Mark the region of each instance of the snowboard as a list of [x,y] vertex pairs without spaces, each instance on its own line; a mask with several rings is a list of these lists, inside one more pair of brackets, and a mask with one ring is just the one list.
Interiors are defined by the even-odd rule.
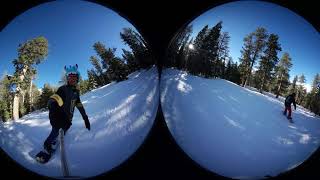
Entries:
[[286,117],[289,121],[290,123],[294,123],[292,119],[293,118],[288,118],[286,114],[284,112],[283,114],[283,110],[282,113],[285,117],[286,115]]
[[50,160],[55,153],[57,148],[59,145],[59,140],[57,140],[54,148],[54,151],[50,153],[46,150],[44,148],[39,152],[36,154],[35,158],[37,162],[44,164],[48,162],[49,160],[50,162]]

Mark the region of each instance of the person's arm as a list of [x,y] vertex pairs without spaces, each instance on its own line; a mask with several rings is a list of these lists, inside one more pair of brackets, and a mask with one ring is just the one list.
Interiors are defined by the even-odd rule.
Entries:
[[65,96],[65,94],[62,88],[63,87],[59,87],[56,93],[50,96],[48,103],[48,107],[50,108],[50,105],[54,102],[56,102],[60,108],[61,107],[62,107],[64,103],[63,100]]
[[63,87],[59,87],[59,88],[55,94],[51,95],[47,103],[47,108],[48,106],[49,111],[51,111],[56,114],[57,113],[60,115],[58,116],[62,115],[64,117],[69,118],[67,113],[65,112],[63,107],[62,107],[64,103],[63,99],[65,99],[65,90],[64,92]]
[[295,111],[296,109],[296,105],[295,98],[293,98],[293,103]]
[[89,131],[90,129],[90,123],[88,117],[82,104],[79,95],[76,102],[76,106],[82,116],[83,119],[86,127]]

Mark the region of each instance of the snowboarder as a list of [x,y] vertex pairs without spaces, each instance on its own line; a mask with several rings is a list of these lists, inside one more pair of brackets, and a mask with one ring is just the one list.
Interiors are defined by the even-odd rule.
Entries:
[[[62,86],[58,88],[57,92],[49,98],[48,102],[49,116],[50,122],[52,129],[49,135],[44,142],[43,146],[48,156],[43,158],[43,163],[47,162],[56,148],[55,146],[57,143],[57,138],[59,134],[59,129],[62,128],[65,134],[72,124],[72,120],[75,106],[77,107],[84,121],[86,129],[90,130],[90,123],[88,117],[82,104],[80,98],[79,91],[77,87],[79,80],[80,73],[78,71],[78,66],[77,64],[74,66],[69,66],[69,68],[65,67],[67,84]],[[41,157],[41,152],[37,156],[40,154]]]
[[287,117],[290,120],[292,120],[291,114],[292,112],[291,107],[291,103],[293,103],[295,111],[296,109],[296,105],[295,98],[296,94],[295,93],[291,93],[293,94],[288,95],[285,100],[285,109],[283,113],[285,115],[286,115],[288,110],[289,113]]

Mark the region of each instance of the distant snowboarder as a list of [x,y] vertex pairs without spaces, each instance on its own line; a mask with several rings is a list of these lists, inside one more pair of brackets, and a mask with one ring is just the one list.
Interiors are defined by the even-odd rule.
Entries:
[[88,117],[82,104],[80,99],[79,90],[76,88],[79,81],[80,74],[78,71],[78,66],[77,64],[74,66],[69,66],[69,68],[65,67],[67,84],[59,87],[56,93],[49,98],[48,104],[50,124],[51,124],[52,128],[51,132],[47,138],[44,142],[43,147],[44,145],[44,151],[39,152],[36,156],[36,158],[39,162],[44,163],[48,162],[51,157],[52,153],[56,150],[57,140],[59,133],[59,129],[62,128],[65,134],[72,124],[72,120],[75,106],[77,107],[84,121],[86,129],[90,130],[90,123]]
[[285,115],[287,115],[287,110],[289,113],[287,117],[290,121],[291,123],[292,121],[291,112],[292,114],[291,106],[292,102],[294,106],[295,111],[296,109],[296,105],[295,98],[296,94],[295,93],[291,93],[293,94],[288,95],[285,100],[285,109],[283,113]]

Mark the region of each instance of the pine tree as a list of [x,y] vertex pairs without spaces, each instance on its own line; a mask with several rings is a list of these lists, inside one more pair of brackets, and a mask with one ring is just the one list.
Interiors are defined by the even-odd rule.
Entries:
[[55,93],[55,91],[53,87],[46,83],[42,89],[42,90],[39,100],[38,105],[40,109],[45,108],[47,108],[47,104],[50,97],[51,96]]
[[94,89],[98,87],[97,82],[97,78],[94,70],[92,68],[91,70],[87,70],[88,78],[88,90],[90,90]]
[[[107,69],[106,70],[106,71],[107,72],[103,73],[98,62],[97,58],[91,58],[91,62],[94,66],[96,70],[97,71],[92,70],[91,75],[95,78],[95,82],[100,86],[103,84],[107,84],[111,81],[121,81],[127,79],[127,75],[129,74],[129,70],[128,66],[123,62],[125,61],[115,56],[115,54],[114,54],[116,50],[115,48],[111,49],[111,48],[106,49],[106,47],[101,43],[99,42],[94,44],[94,48],[95,48],[97,53],[103,61],[103,68]],[[100,73],[104,75],[103,80],[106,83],[101,83],[101,77]]]
[[[48,42],[46,38],[42,37],[38,37],[31,40],[29,40],[24,43],[19,45],[18,50],[18,58],[13,61],[15,69],[14,77],[14,81],[17,85],[17,90],[14,95],[13,104],[13,119],[19,119],[19,110],[24,110],[24,107],[20,108],[19,109],[20,101],[24,104],[25,96],[26,92],[29,86],[29,93],[32,97],[32,91],[31,93],[32,85],[32,80],[35,74],[36,74],[36,70],[34,66],[41,63],[45,59],[48,54]],[[22,102],[20,99],[22,96]],[[32,100],[31,96],[29,99]]]
[[[188,63],[190,71],[193,74],[203,76],[207,78],[212,77],[221,77],[222,73],[224,67],[221,61],[227,51],[228,36],[227,32],[222,39],[221,34],[222,23],[220,20],[214,27],[210,28],[207,25],[199,32],[194,41],[194,47],[192,51],[188,52]],[[221,57],[218,56],[220,52]]]
[[224,78],[230,81],[231,77],[232,69],[232,64],[230,60],[229,60],[227,64],[226,69],[224,74]]
[[181,44],[178,50],[175,59],[176,57],[176,66],[178,69],[182,69],[186,70],[187,64],[186,65],[187,61],[189,48],[189,40],[191,32],[191,29],[189,29],[189,30],[181,43]]
[[291,58],[289,54],[288,53],[284,53],[278,64],[276,66],[275,71],[274,86],[273,90],[276,94],[276,98],[278,98],[279,95],[285,92],[285,90],[289,84],[289,73],[291,66],[292,68]]
[[101,58],[102,68],[104,69],[108,69],[108,67],[109,61],[110,61],[115,58],[115,56],[116,48],[106,48],[105,45],[100,42],[95,42],[93,46],[95,51],[96,51],[97,55]]
[[300,77],[299,75],[298,82],[299,84],[297,90],[297,102],[298,104],[302,104],[302,102],[306,94],[305,90],[306,92],[306,90],[304,86],[304,84],[306,81],[304,74],[303,73]]
[[205,77],[218,77],[222,75],[218,72],[221,68],[221,64],[219,61],[218,53],[219,49],[219,39],[221,35],[222,23],[221,21],[209,30],[208,34],[203,41],[202,47],[201,49],[205,50],[207,56],[203,58],[204,72]]
[[242,76],[242,86],[243,86],[247,85],[250,80],[251,73],[253,67],[256,62],[256,60],[260,58],[261,54],[265,48],[266,42],[265,42],[268,36],[266,29],[259,27],[253,32],[244,38],[244,46],[241,51],[242,56],[241,54],[240,63],[241,61],[240,69]]
[[129,73],[129,74],[133,72],[138,70],[139,69],[139,65],[135,60],[135,58],[132,52],[128,51],[124,49],[122,49],[123,52],[122,57],[126,63],[128,67]]
[[33,101],[31,109],[31,112],[35,110],[40,109],[39,105],[38,107],[36,102],[39,102],[40,97],[41,93],[37,86],[34,84],[33,83],[32,90],[32,100],[33,98],[32,102]]
[[179,69],[184,68],[185,68],[186,52],[187,50],[188,52],[187,46],[188,48],[188,43],[192,30],[192,26],[189,25],[184,28],[179,32],[176,35],[171,42],[167,51],[166,58],[166,60],[164,64],[167,67],[175,67]]
[[[252,73],[249,84],[253,87],[254,87],[259,90],[259,89],[261,85],[261,77],[263,73],[262,74],[261,70],[252,70]],[[262,94],[262,91],[261,92]]]
[[205,26],[200,30],[195,39],[194,42],[195,49],[201,49],[203,46],[203,42],[209,31],[209,26],[207,25]]
[[79,81],[80,94],[82,95],[89,91],[89,86],[88,88],[89,84],[89,80],[83,80],[81,77]]
[[118,58],[114,58],[111,62],[110,60],[110,66],[107,71],[107,73],[109,76],[109,78],[113,80],[118,82],[124,80],[128,79],[127,78],[128,73],[128,69],[126,65],[122,62],[122,60]]
[[130,28],[124,28],[122,32],[121,31],[120,36],[123,42],[129,46],[133,53],[137,63],[138,63],[141,68],[147,68],[155,64],[154,57],[153,59],[152,53],[150,48],[148,48],[147,44],[139,33]]
[[229,78],[227,78],[228,80],[237,84],[240,84],[241,80],[240,77],[240,73],[237,62],[236,63],[232,63],[232,60],[229,60],[227,67],[227,68],[226,72],[227,70],[226,76]]
[[[110,66],[110,63],[115,57],[116,48],[106,48],[105,45],[100,42],[96,42],[93,46],[98,56],[99,56],[101,60],[102,67],[104,70],[105,73],[109,68]],[[110,82],[111,80],[108,74],[104,73],[103,72],[103,77],[105,84],[111,83]],[[98,79],[97,77],[98,75],[95,71],[94,75],[96,79],[96,82],[94,83],[101,84]]]
[[[247,45],[249,46],[244,48],[241,50],[241,57],[239,59],[240,63],[239,68],[241,80],[241,85],[244,86],[246,81],[246,79],[248,75],[248,73],[252,73],[249,70],[251,63],[250,56],[250,52],[249,48],[251,48],[251,45]],[[245,38],[245,41],[251,42],[252,36],[249,36]]]
[[24,101],[25,102],[21,101],[19,103],[19,117],[23,117],[27,112],[27,110],[26,103],[28,102]]
[[316,114],[320,115],[320,90],[318,86],[320,82],[320,75],[318,72],[315,76],[315,77],[312,84],[312,88],[310,94],[310,101],[308,105],[306,106],[310,108],[310,110]]
[[226,62],[230,59],[229,52],[229,48],[230,36],[228,32],[223,32],[219,38],[218,53],[218,57],[219,61],[221,64],[220,69],[218,71],[221,77],[224,78],[225,76]]
[[192,45],[193,49],[190,49],[190,51],[188,51],[188,66],[187,68],[191,74],[196,75],[201,75],[201,72],[205,71],[203,69],[203,68],[205,65],[205,63],[206,51],[202,49],[204,40],[207,36],[209,32],[209,26],[207,25],[200,30],[196,37],[194,41],[189,43]]
[[104,73],[101,65],[99,62],[99,61],[96,57],[92,56],[91,55],[90,60],[91,64],[94,66],[96,75],[97,75],[97,81],[99,86],[102,86],[106,84],[104,77]]
[[263,90],[267,90],[264,88],[265,84],[269,82],[271,78],[271,73],[275,66],[278,62],[278,55],[277,57],[278,51],[281,51],[281,48],[279,43],[278,42],[278,36],[274,34],[271,34],[268,39],[267,43],[266,44],[266,48],[264,52],[264,54],[261,58],[261,62],[260,60],[259,65],[258,71],[259,71],[258,76],[261,81],[259,89],[259,91],[261,94]]
[[2,76],[2,78],[0,82],[0,120],[5,121],[6,121],[12,118],[12,116],[10,108],[12,100],[12,95],[9,90],[11,82],[10,81],[10,76],[7,76],[6,73]]
[[0,101],[0,120],[4,122],[6,122],[9,118],[10,120],[10,116],[9,111],[10,113],[9,107],[8,107],[6,102],[4,101]]
[[192,37],[188,42],[187,44],[188,44],[185,48],[185,60],[184,64],[183,69],[184,70],[188,72],[192,71],[191,70],[192,64],[191,62],[192,56],[194,54],[193,49],[194,51],[194,41]]
[[289,88],[288,93],[288,94],[297,93],[297,85],[298,77],[297,74],[294,78],[292,83]]
[[307,93],[303,102],[302,106],[310,110],[311,110],[310,103],[311,105],[312,95],[310,91],[309,93]]
[[27,114],[31,112],[31,106],[30,101],[32,101],[28,98],[30,98],[29,92],[26,93],[26,98],[23,105],[21,106],[25,107],[24,114],[23,115]]

